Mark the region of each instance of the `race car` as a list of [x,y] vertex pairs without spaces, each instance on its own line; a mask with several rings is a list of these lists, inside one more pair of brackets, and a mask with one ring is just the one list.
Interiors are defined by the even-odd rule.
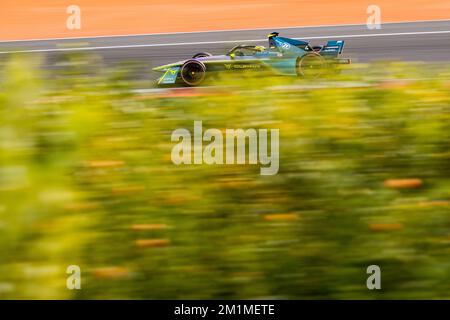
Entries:
[[268,49],[262,46],[246,45],[237,45],[224,55],[215,55],[205,52],[195,54],[192,58],[174,63],[161,66],[152,70],[164,73],[158,80],[158,85],[179,84],[190,86],[197,86],[203,83],[208,75],[226,71],[261,70],[280,75],[290,75],[308,78],[316,78],[323,74],[326,70],[335,69],[336,65],[351,63],[350,59],[340,58],[345,42],[341,40],[328,41],[324,46],[312,46],[306,41],[280,37],[278,32],[274,32],[268,35],[269,45]]

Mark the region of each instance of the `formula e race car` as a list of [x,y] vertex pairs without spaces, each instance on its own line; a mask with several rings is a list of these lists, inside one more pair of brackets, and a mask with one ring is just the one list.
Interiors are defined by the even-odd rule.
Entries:
[[321,76],[326,70],[335,69],[338,64],[351,64],[350,59],[339,58],[344,48],[344,41],[328,41],[326,45],[312,47],[308,42],[289,38],[279,37],[279,33],[275,32],[268,35],[269,43],[269,50],[262,46],[242,45],[235,46],[226,55],[212,55],[206,52],[196,54],[190,59],[154,68],[153,71],[164,72],[158,81],[158,85],[181,84],[188,86],[196,86],[201,84],[209,74],[225,71],[260,70],[280,75],[294,75],[307,78],[315,78]]

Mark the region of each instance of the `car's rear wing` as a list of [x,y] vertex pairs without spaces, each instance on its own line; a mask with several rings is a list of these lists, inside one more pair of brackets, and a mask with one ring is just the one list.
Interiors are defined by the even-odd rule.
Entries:
[[342,53],[343,49],[344,49],[345,41],[341,40],[336,40],[338,41],[332,40],[334,41],[328,41],[326,45],[324,46],[320,52],[321,55],[335,58]]

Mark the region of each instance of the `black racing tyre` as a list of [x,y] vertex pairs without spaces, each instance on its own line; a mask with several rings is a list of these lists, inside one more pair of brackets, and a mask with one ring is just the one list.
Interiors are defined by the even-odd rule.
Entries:
[[297,59],[296,70],[298,76],[306,78],[316,78],[320,76],[324,71],[326,66],[325,59],[319,54],[315,52],[312,52],[307,54],[302,57]]
[[181,78],[184,83],[189,86],[196,86],[202,83],[205,78],[206,74],[206,66],[202,62],[195,60],[187,60],[181,68],[180,75]]
[[192,58],[193,58],[193,59],[206,57],[210,57],[213,55],[207,52],[202,52],[200,53],[195,54]]

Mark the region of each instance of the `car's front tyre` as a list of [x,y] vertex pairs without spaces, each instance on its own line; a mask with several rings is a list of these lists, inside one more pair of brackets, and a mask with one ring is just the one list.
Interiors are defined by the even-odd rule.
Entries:
[[201,84],[205,80],[206,74],[206,66],[202,62],[195,60],[187,60],[182,66],[180,71],[180,75],[181,79],[185,85],[190,86],[197,86]]

